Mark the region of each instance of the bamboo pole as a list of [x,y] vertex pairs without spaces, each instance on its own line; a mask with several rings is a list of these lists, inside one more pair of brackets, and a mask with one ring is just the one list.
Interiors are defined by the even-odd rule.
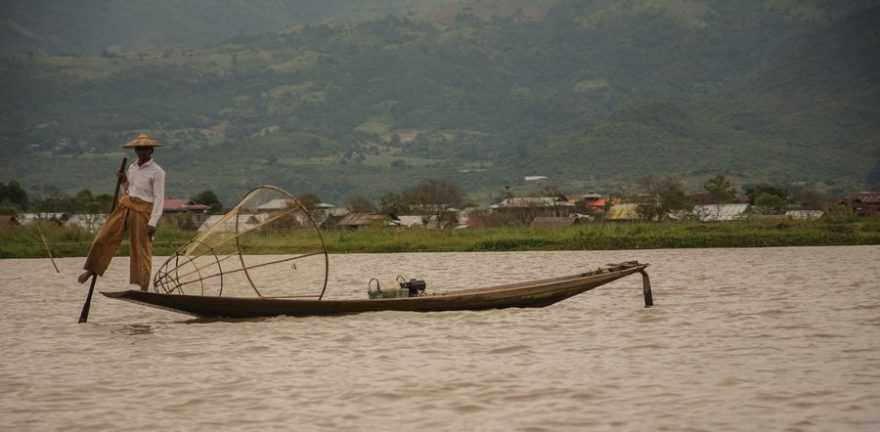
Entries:
[[37,221],[36,224],[38,232],[41,238],[43,244],[52,263],[57,273],[61,273],[55,261],[50,249],[47,241],[40,227],[39,221]]

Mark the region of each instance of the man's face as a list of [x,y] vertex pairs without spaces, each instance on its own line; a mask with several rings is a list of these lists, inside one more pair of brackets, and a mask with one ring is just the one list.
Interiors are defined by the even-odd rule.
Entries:
[[137,146],[139,147],[135,147],[135,152],[139,159],[142,160],[148,160],[153,152],[153,148],[149,146]]

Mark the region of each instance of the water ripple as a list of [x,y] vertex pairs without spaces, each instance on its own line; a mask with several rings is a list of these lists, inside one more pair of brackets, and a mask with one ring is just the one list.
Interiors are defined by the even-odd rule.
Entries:
[[[362,297],[367,275],[404,273],[429,280],[429,286],[449,288],[516,281],[553,274],[565,274],[609,262],[637,259],[649,262],[656,307],[643,309],[640,278],[627,278],[546,308],[469,312],[421,313],[388,312],[327,318],[275,318],[252,320],[193,320],[180,315],[95,297],[89,324],[75,324],[85,291],[66,277],[46,273],[44,260],[0,260],[0,311],[0,409],[2,430],[185,430],[238,429],[263,430],[484,430],[488,431],[627,430],[685,431],[690,430],[873,430],[880,421],[880,305],[874,282],[879,246],[852,247],[623,251],[345,255],[343,265],[331,265],[332,284],[343,298]],[[116,261],[101,282],[104,287],[127,286],[127,268]],[[77,268],[82,259],[61,259],[62,268]]]

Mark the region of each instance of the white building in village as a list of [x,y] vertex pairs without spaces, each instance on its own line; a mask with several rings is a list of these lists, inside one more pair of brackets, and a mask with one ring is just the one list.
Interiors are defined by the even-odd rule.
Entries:
[[730,221],[746,219],[748,217],[747,212],[750,204],[711,204],[707,205],[696,205],[691,213],[702,222],[709,222]]

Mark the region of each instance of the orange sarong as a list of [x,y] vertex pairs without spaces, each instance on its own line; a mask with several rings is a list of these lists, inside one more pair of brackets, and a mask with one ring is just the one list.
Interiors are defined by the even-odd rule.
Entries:
[[148,224],[153,204],[125,194],[97,234],[90,249],[83,268],[102,276],[108,267],[113,256],[121,244],[124,234],[128,230],[130,242],[130,283],[139,285],[142,290],[147,290],[151,275],[152,241],[148,234]]

